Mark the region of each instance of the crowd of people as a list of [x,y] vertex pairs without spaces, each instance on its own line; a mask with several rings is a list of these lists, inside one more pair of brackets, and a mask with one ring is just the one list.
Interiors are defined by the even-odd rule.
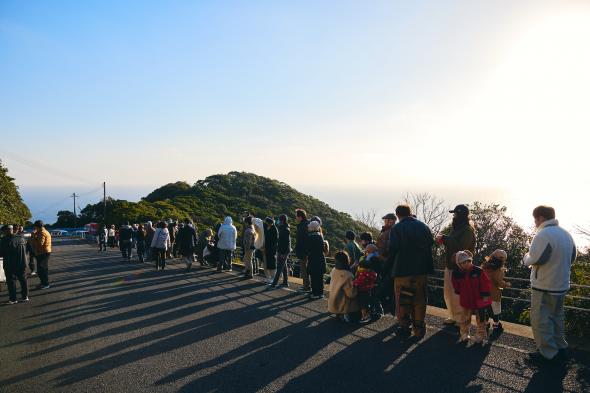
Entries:
[[[396,335],[420,339],[426,334],[427,278],[434,270],[433,247],[444,247],[444,299],[448,314],[444,324],[458,328],[458,343],[485,344],[491,335],[500,335],[503,329],[500,321],[502,290],[511,286],[504,276],[508,256],[506,251],[499,249],[485,257],[485,262],[478,266],[473,263],[477,237],[467,205],[458,205],[451,212],[453,216],[450,231],[434,236],[430,228],[415,216],[408,205],[398,205],[394,212],[384,216],[382,230],[375,240],[369,231],[358,235],[351,230],[346,232],[346,246],[334,254],[334,266],[326,280],[329,284],[328,311],[345,323],[367,323],[389,312],[396,316]],[[321,219],[316,216],[310,218],[302,208],[295,211],[295,245],[293,250],[288,216],[257,218],[247,212],[243,216],[242,244],[243,278],[248,279],[259,273],[267,279],[268,290],[289,286],[288,276],[293,274],[295,266],[290,263],[290,254],[294,252],[302,283],[298,291],[315,300],[324,298],[324,284],[330,245],[324,238]],[[530,355],[537,361],[546,361],[557,358],[567,347],[564,330],[564,299],[570,284],[570,268],[576,257],[576,247],[570,234],[560,227],[553,208],[539,205],[533,212],[537,232],[522,264],[531,267],[531,326],[539,352]],[[231,271],[239,234],[229,215],[215,229],[207,228],[199,234],[195,225],[189,218],[180,223],[172,220],[153,223],[103,226],[98,231],[99,252],[118,247],[124,260],[131,261],[133,249],[139,262],[153,261],[157,270],[164,270],[169,258],[183,258],[188,273],[194,263],[214,267],[219,271]],[[51,252],[51,236],[38,220],[30,239],[25,241],[21,227],[4,225],[0,248],[9,291],[9,304],[16,304],[16,281],[20,281],[22,301],[28,301],[26,269],[27,252],[31,261],[35,260],[41,288],[49,288],[48,263]],[[470,328],[473,315],[476,320],[475,336],[471,336]],[[31,275],[35,275],[35,263],[30,265]]]

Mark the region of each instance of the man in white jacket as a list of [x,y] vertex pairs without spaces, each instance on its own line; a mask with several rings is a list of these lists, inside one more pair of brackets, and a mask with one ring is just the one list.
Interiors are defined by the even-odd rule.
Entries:
[[577,255],[576,247],[571,235],[561,227],[555,217],[555,210],[548,206],[539,206],[534,209],[533,214],[537,232],[531,244],[529,252],[524,258],[523,263],[531,268],[531,306],[530,313],[531,325],[535,341],[539,351],[530,355],[531,359],[537,361],[553,360],[560,352],[564,352],[568,345],[565,339],[564,322],[564,302],[566,294],[570,287],[570,274],[571,266]]

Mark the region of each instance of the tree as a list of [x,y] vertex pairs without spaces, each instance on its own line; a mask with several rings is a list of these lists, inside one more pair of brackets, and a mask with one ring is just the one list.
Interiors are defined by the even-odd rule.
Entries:
[[360,213],[355,215],[355,219],[368,227],[373,228],[377,230],[381,229],[380,221],[377,217],[376,209],[370,209],[366,211],[362,210]]
[[408,193],[403,196],[403,202],[409,205],[418,219],[430,227],[434,234],[438,234],[443,229],[445,224],[449,221],[449,214],[450,206],[442,199],[428,193]]
[[80,223],[80,221],[76,221],[76,218],[73,212],[65,210],[62,210],[57,212],[57,221],[51,226],[58,228],[72,228],[76,225]]
[[476,232],[476,238],[475,261],[478,265],[483,261],[484,257],[491,254],[495,249],[504,249],[508,255],[508,268],[512,271],[511,275],[516,275],[520,277],[528,277],[529,270],[522,266],[521,262],[528,249],[530,242],[532,238],[531,234],[515,223],[514,219],[507,215],[507,208],[498,204],[484,204],[476,201],[470,208],[471,216]]
[[8,169],[3,165],[0,159],[0,223],[19,224],[23,224],[31,218],[31,213],[29,209],[23,201],[17,187],[14,182],[15,179],[8,175]]

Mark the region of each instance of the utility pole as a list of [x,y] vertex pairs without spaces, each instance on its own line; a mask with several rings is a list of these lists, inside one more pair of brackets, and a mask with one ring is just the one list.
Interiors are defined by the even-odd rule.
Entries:
[[103,182],[103,225],[106,225],[106,202],[107,204],[106,197],[106,182]]
[[72,196],[73,197],[74,205],[74,228],[76,228],[76,193],[74,192]]

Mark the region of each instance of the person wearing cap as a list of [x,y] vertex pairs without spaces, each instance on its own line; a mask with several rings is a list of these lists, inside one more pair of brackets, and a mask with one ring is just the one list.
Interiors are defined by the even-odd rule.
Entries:
[[39,220],[35,221],[32,236],[32,242],[37,262],[37,270],[41,285],[41,289],[46,289],[50,288],[49,279],[49,261],[52,249],[52,239],[50,234],[44,227],[43,221]]
[[309,262],[307,268],[311,278],[310,280],[312,292],[310,298],[315,300],[323,298],[323,276],[326,271],[325,242],[321,229],[321,225],[320,221],[309,221],[308,228],[309,236],[307,242],[307,254],[309,257]]
[[300,209],[295,210],[297,226],[296,227],[296,235],[295,254],[297,258],[300,269],[300,277],[304,283],[298,290],[299,292],[306,293],[310,293],[310,281],[309,274],[307,270],[308,260],[308,249],[307,244],[309,236],[308,233],[308,222],[306,210]]
[[491,304],[490,294],[491,288],[491,284],[489,279],[483,270],[478,266],[473,265],[473,254],[468,250],[460,250],[455,255],[456,264],[458,268],[453,271],[452,276],[452,283],[455,293],[460,297],[461,315],[459,322],[460,326],[460,337],[458,342],[466,342],[470,340],[469,332],[471,324],[472,315],[475,314],[477,323],[477,332],[473,343],[483,343],[487,336],[486,326],[487,320],[486,311]]
[[391,228],[396,224],[397,218],[394,213],[389,213],[382,217],[382,219],[384,224],[378,237],[376,243],[379,251],[379,255],[385,260],[388,258],[389,252],[389,240]]
[[496,335],[500,334],[504,330],[500,321],[501,309],[501,300],[503,288],[508,288],[512,285],[504,279],[506,270],[505,266],[507,259],[507,254],[505,250],[498,249],[486,257],[481,267],[487,275],[491,283],[491,299],[492,301],[490,309],[488,311],[493,320],[493,334]]
[[444,298],[448,313],[448,317],[443,323],[447,325],[455,325],[459,322],[462,312],[458,297],[453,289],[452,282],[452,272],[458,268],[455,262],[455,254],[459,251],[468,250],[473,254],[475,250],[476,237],[474,228],[470,222],[469,210],[466,205],[460,204],[450,211],[453,215],[451,231],[447,234],[439,234],[436,238],[436,243],[445,247],[444,291]]
[[12,225],[5,225],[1,228],[3,236],[0,240],[0,255],[3,259],[3,268],[5,273],[9,296],[8,304],[17,304],[16,280],[19,281],[21,289],[21,301],[25,302],[29,301],[28,294],[28,287],[25,273],[27,261],[26,254],[26,242],[24,238],[15,234]]
[[391,230],[389,244],[389,255],[386,268],[391,272],[389,276],[393,279],[397,321],[397,335],[410,335],[410,324],[413,336],[418,339],[424,337],[426,330],[425,319],[427,299],[427,275],[433,272],[433,264],[432,247],[434,242],[431,230],[427,225],[412,216],[411,207],[405,204],[397,206],[395,211],[399,221]]
[[540,205],[532,211],[537,232],[532,241],[529,251],[523,259],[523,264],[531,268],[531,303],[530,314],[531,326],[538,351],[530,354],[531,360],[536,362],[553,360],[559,355],[564,353],[568,346],[565,337],[564,318],[564,303],[565,297],[570,287],[570,269],[577,256],[577,250],[572,236],[560,226],[555,214],[555,209],[549,206]]
[[276,273],[277,265],[278,230],[272,217],[266,217],[264,221],[264,258],[265,268],[264,266],[265,276],[268,281],[269,285],[271,285]]
[[291,251],[291,244],[290,231],[288,223],[288,219],[286,214],[279,215],[277,256],[277,267],[275,275],[270,287],[276,287],[282,274],[283,277],[282,287],[288,287],[288,268],[287,263],[289,255]]

